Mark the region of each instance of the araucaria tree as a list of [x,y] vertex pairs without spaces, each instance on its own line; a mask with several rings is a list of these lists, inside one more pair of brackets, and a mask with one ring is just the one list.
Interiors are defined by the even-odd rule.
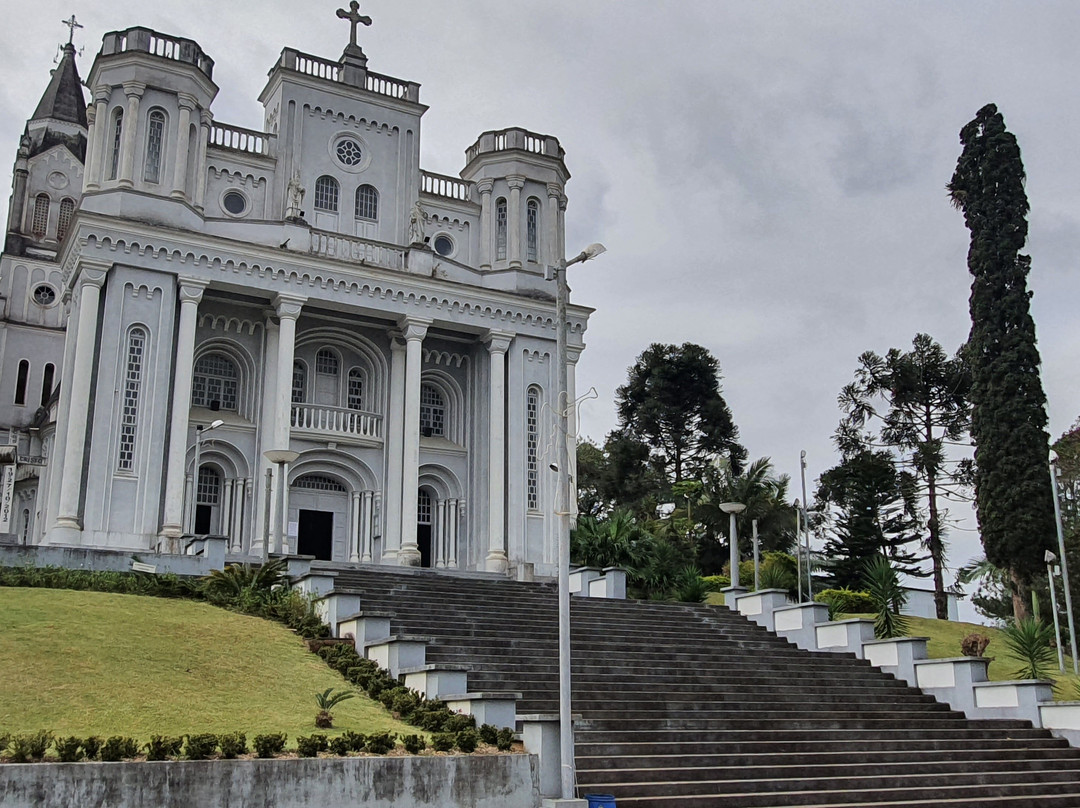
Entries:
[[717,456],[727,457],[734,472],[739,473],[746,458],[746,451],[738,442],[738,432],[729,409],[720,392],[719,362],[704,348],[691,342],[678,345],[652,344],[629,369],[627,383],[617,389],[617,407],[622,435],[649,445],[653,462],[671,483],[690,478],[699,478],[710,461]]
[[[949,358],[940,345],[927,334],[917,334],[908,352],[892,349],[883,357],[871,351],[861,354],[854,381],[842,390],[838,401],[846,414],[837,432],[837,441],[846,458],[866,444],[879,443],[897,451],[901,463],[911,475],[917,497],[925,507],[926,545],[932,563],[936,612],[938,619],[948,619],[948,602],[944,582],[944,572],[946,563],[944,513],[939,500],[964,488],[970,474],[969,464],[950,459],[948,448],[967,437],[970,418],[968,396],[970,377],[965,363],[960,356]],[[879,428],[877,436],[862,432],[872,420]]]
[[1039,360],[1027,286],[1030,257],[1019,253],[1026,243],[1028,203],[1024,188],[1025,175],[1016,138],[1006,130],[1002,115],[993,104],[983,107],[959,133],[963,150],[948,188],[954,205],[963,212],[971,237],[967,266],[973,278],[970,300],[971,330],[965,353],[971,371],[972,436],[975,447],[975,487],[978,521],[988,561],[1011,572],[1015,615],[1026,615],[1026,593],[1033,578],[1043,569],[1044,552],[1053,545],[1055,532],[1052,497],[1046,467],[1048,448],[1046,401],[1039,374]]

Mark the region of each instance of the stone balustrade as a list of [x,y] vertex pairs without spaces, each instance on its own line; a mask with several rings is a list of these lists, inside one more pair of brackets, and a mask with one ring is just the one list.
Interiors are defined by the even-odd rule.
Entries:
[[472,183],[464,180],[445,175],[438,174],[421,170],[421,193],[462,201],[471,201],[471,195]]
[[404,270],[406,250],[399,246],[373,240],[347,236],[331,232],[311,229],[309,251],[312,255],[365,265],[394,270]]
[[102,48],[99,55],[108,56],[129,52],[142,52],[161,58],[190,64],[198,68],[207,78],[212,79],[214,60],[204,53],[198,44],[192,40],[160,33],[146,27],[133,27],[125,30],[107,33],[103,38]]
[[216,122],[211,126],[208,136],[208,145],[215,148],[263,156],[269,156],[271,152],[270,147],[271,139],[275,136],[264,133],[236,126]]
[[293,429],[382,440],[382,416],[378,414],[345,408],[311,404],[292,404],[290,423]]

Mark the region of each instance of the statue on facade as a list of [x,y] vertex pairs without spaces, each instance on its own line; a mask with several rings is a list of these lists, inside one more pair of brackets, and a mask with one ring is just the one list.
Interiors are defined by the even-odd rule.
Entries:
[[301,208],[306,190],[302,184],[299,170],[296,170],[289,182],[287,188],[287,207],[285,215],[286,219],[291,219],[302,218],[303,212]]
[[419,201],[417,201],[411,209],[409,221],[409,244],[424,244],[424,240],[425,236],[424,231],[426,215]]

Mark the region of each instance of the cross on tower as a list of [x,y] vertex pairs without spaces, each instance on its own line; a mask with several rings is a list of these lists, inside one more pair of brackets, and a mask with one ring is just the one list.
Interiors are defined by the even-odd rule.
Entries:
[[359,12],[360,3],[356,0],[352,0],[349,4],[349,12],[342,8],[336,11],[337,17],[349,20],[351,25],[350,42],[350,46],[354,47],[357,46],[357,25],[362,24],[369,27],[373,22],[369,16],[361,15]]
[[85,27],[77,22],[74,14],[67,20],[60,21],[70,29],[68,45],[73,44],[74,29],[81,28]]

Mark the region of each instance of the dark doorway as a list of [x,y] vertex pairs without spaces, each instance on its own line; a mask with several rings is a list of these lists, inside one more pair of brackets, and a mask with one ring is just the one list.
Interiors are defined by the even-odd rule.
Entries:
[[195,514],[194,534],[211,534],[212,512],[212,506],[208,504],[197,504]]
[[418,523],[417,528],[417,545],[421,555],[420,564],[421,567],[430,568],[432,565],[432,528],[431,524]]
[[314,556],[317,560],[332,561],[333,531],[333,512],[328,512],[300,509],[299,513],[298,532],[298,554]]

